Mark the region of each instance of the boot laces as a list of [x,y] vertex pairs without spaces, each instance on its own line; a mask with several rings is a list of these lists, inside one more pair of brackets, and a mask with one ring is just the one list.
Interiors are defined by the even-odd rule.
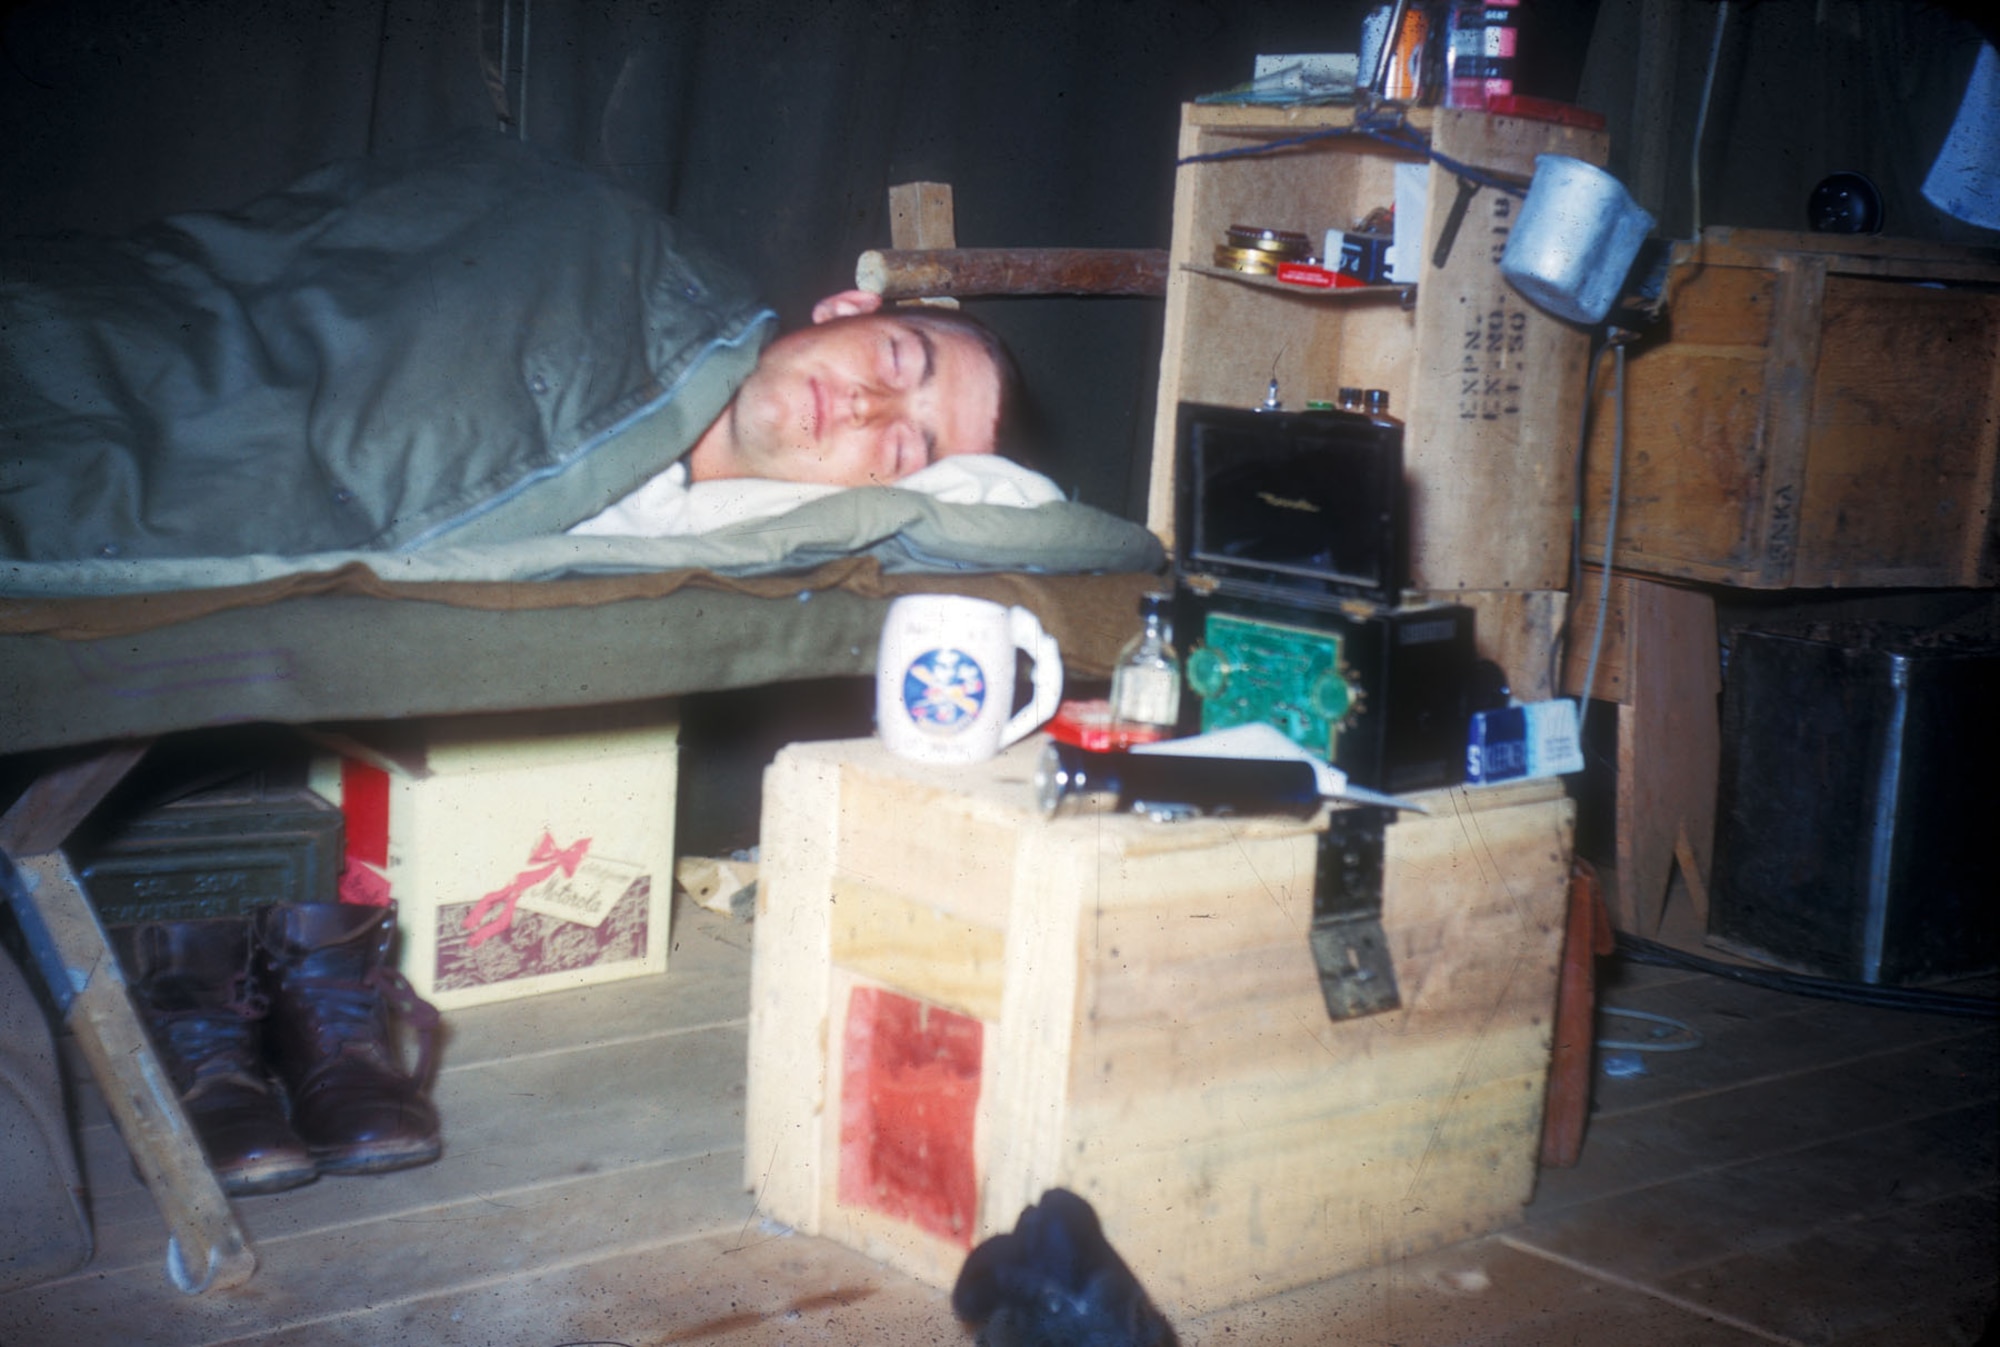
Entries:
[[405,976],[393,969],[377,964],[358,979],[303,976],[288,978],[289,986],[305,994],[300,1000],[312,1007],[314,1030],[328,1060],[349,1052],[369,1056],[386,1056],[391,1066],[402,1069],[388,1037],[388,1012],[393,1012],[410,1025],[418,1037],[418,1064],[410,1076],[420,1090],[428,1090],[436,1067],[436,1033],[442,1020],[437,1009],[418,995]]
[[231,977],[228,999],[220,1005],[169,1011],[153,1010],[148,1017],[158,1028],[178,1071],[183,1099],[190,1099],[220,1084],[242,1085],[268,1092],[270,1083],[251,1065],[258,1060],[257,1024],[267,1012],[268,1001],[252,988],[250,976],[246,972]]

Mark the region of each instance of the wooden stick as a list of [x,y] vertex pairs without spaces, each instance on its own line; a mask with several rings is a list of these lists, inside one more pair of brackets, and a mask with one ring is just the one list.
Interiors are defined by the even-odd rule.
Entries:
[[1586,1128],[1589,1101],[1596,997],[1594,957],[1610,952],[1610,927],[1594,867],[1579,859],[1573,862],[1552,1038],[1552,1059],[1547,1085],[1540,1154],[1542,1167],[1572,1167],[1578,1162]]
[[927,250],[871,250],[860,254],[856,269],[856,286],[891,300],[933,296],[1105,295],[1155,297],[1165,295],[1168,254],[1163,250],[1076,249],[951,249]]
[[60,848],[69,835],[145,754],[150,740],[111,743],[39,776],[0,818],[0,844],[20,880],[0,890],[12,902],[45,974],[61,980],[51,989],[169,1231],[168,1276],[182,1291],[221,1290],[244,1284],[255,1270],[256,1258],[206,1160],[169,1077],[147,1037],[95,911]]
[[52,851],[13,858],[27,890],[27,902],[69,979],[67,1023],[168,1230],[167,1274],[184,1293],[229,1289],[250,1280],[257,1259],[204,1155],[168,1074],[149,1041],[99,921],[62,852]]
[[71,759],[43,773],[0,817],[0,849],[17,858],[53,851],[62,846],[72,832],[146,754],[150,740],[115,743]]

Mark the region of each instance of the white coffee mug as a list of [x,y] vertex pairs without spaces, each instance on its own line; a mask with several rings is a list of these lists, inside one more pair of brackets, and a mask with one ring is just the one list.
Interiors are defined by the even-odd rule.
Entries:
[[[885,745],[898,756],[927,763],[964,764],[984,761],[1049,719],[1057,710],[1063,688],[1063,669],[1057,645],[1028,609],[963,596],[913,595],[894,600],[887,615],[878,652],[876,710],[878,731]],[[1027,705],[1012,715],[1017,649],[1033,659],[1033,693]]]

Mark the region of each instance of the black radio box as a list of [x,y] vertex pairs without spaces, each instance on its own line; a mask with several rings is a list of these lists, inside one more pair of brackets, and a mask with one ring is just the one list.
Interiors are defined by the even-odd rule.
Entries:
[[1357,785],[1396,792],[1452,785],[1463,779],[1474,660],[1474,613],[1460,604],[1399,605],[1406,576],[1402,425],[1392,418],[1329,410],[1291,413],[1181,403],[1177,421],[1176,528],[1177,629],[1187,649],[1186,686],[1201,699],[1201,730],[1265,722],[1340,769]]
[[1406,576],[1402,426],[1392,418],[1329,410],[1287,413],[1181,403],[1177,414],[1176,531],[1179,572],[1233,582],[1279,602],[1354,599],[1381,605],[1397,604]]
[[1186,685],[1202,700],[1201,727],[1205,732],[1247,723],[1268,723],[1344,772],[1357,785],[1394,793],[1453,785],[1463,780],[1475,647],[1474,611],[1462,605],[1442,604],[1371,610],[1364,606],[1312,608],[1247,597],[1231,582],[1221,582],[1205,595],[1182,587],[1176,628],[1190,633]]

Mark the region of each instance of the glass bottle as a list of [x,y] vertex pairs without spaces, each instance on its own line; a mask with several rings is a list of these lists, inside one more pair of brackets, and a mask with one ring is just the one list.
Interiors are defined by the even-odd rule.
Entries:
[[1149,592],[1140,599],[1141,632],[1123,648],[1113,671],[1110,696],[1113,721],[1171,730],[1178,720],[1181,696],[1181,673],[1173,641],[1171,593]]

